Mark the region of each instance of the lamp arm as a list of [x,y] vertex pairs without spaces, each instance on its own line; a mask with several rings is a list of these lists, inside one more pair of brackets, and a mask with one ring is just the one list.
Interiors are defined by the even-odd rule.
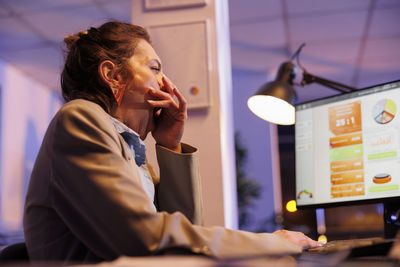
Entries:
[[301,85],[304,85],[309,84],[315,82],[325,86],[341,92],[346,93],[350,91],[357,91],[357,89],[346,85],[319,77],[311,74],[305,71],[303,73],[303,80],[301,81]]

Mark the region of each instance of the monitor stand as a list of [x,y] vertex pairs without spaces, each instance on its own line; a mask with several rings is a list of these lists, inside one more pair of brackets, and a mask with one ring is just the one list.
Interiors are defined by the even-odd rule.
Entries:
[[400,227],[400,203],[384,203],[384,237],[387,238],[394,238],[396,235]]

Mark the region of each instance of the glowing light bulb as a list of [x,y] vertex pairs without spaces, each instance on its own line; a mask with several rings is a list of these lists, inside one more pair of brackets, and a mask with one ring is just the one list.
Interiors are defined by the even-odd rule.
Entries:
[[296,202],[295,200],[289,200],[291,201],[287,202],[286,207],[287,211],[291,212],[295,212],[297,211]]
[[320,235],[318,238],[318,242],[321,244],[326,244],[327,242],[328,241],[326,236],[324,235]]
[[251,111],[259,117],[267,121],[278,124],[285,125],[291,125],[295,123],[295,110],[294,106],[287,102],[283,100],[276,97],[263,95],[256,95],[248,98],[248,106]]

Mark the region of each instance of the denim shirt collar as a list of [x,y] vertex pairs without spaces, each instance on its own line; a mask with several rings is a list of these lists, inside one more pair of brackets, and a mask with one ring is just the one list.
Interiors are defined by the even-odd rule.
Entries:
[[146,160],[146,150],[144,142],[141,140],[139,135],[123,123],[116,119],[111,116],[110,117],[110,118],[113,124],[117,131],[123,138],[130,149],[135,158],[135,160],[136,164],[140,167],[141,165],[145,164]]

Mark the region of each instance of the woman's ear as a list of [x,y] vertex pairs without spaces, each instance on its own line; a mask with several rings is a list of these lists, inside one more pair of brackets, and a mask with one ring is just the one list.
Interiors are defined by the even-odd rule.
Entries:
[[125,90],[125,85],[120,83],[122,83],[122,78],[118,71],[117,67],[114,63],[109,60],[105,60],[100,63],[99,68],[99,74],[101,78],[103,81],[112,92],[116,101],[119,107]]
[[100,63],[98,72],[101,78],[106,85],[111,88],[116,82],[115,77],[116,67],[114,63],[109,60],[105,60]]

